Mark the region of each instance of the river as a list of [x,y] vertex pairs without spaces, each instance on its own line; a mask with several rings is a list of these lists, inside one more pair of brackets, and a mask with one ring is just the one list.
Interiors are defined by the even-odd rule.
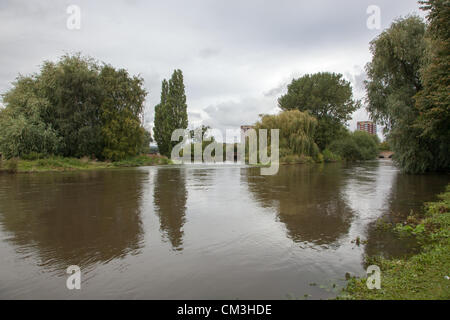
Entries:
[[[385,256],[400,256],[414,252],[414,246],[376,228],[378,218],[390,219],[407,214],[412,210],[420,211],[424,201],[433,201],[450,181],[448,175],[411,176],[400,173],[391,162],[382,160],[353,165],[339,164],[282,166],[277,176],[260,176],[260,169],[236,165],[208,166],[175,166],[59,173],[0,175],[0,299],[305,299],[331,299],[345,283],[345,273],[361,277],[365,274],[363,260],[365,254],[381,254]],[[71,265],[80,266],[82,274],[81,290],[68,290],[66,268]],[[358,246],[354,241],[358,236],[364,241]]]

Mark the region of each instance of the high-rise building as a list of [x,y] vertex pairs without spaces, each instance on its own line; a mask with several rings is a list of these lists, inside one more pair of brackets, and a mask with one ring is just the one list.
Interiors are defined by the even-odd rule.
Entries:
[[360,131],[364,131],[369,133],[373,135],[376,135],[377,133],[377,128],[375,124],[371,121],[362,121],[357,123],[357,130]]
[[251,130],[249,129],[254,129],[254,126],[248,125],[244,125],[242,126],[241,127],[241,144],[244,140],[244,137],[247,131]]

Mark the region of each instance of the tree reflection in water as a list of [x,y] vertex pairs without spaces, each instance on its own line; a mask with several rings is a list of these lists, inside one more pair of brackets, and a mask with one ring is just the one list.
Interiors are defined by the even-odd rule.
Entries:
[[341,196],[341,189],[345,182],[340,164],[323,166],[287,166],[281,167],[279,173],[273,176],[261,176],[258,168],[246,170],[246,177],[249,189],[261,206],[276,208],[279,221],[285,224],[288,235],[294,242],[307,242],[319,245],[329,245],[335,243],[348,232],[350,226],[353,213]]
[[148,173],[135,171],[85,171],[87,172],[22,175],[13,175],[3,179],[5,183],[0,189],[0,224],[8,235],[7,241],[13,243],[17,251],[27,256],[30,254],[38,256],[40,266],[63,273],[69,265],[78,265],[85,270],[97,263],[106,263],[114,259],[122,258],[129,254],[136,254],[142,246],[143,234],[141,223],[140,204],[142,193],[142,184],[148,180]]
[[183,227],[185,223],[185,218],[187,194],[184,169],[168,169],[160,168],[157,172],[155,181],[154,192],[154,203],[156,211],[160,221],[160,229],[163,234],[170,242],[174,250],[179,251],[183,251]]

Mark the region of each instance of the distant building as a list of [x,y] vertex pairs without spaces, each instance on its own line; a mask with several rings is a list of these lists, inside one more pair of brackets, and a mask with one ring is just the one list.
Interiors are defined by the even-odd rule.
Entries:
[[254,129],[254,126],[248,125],[244,125],[242,126],[241,127],[241,141],[242,143],[244,141],[244,137],[247,131],[251,129]]
[[376,135],[377,133],[377,128],[375,124],[371,121],[363,121],[357,123],[357,130],[360,131],[364,131],[369,133],[373,135]]

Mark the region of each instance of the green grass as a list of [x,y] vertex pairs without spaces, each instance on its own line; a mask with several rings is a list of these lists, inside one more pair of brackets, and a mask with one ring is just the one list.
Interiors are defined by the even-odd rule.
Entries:
[[139,167],[144,166],[165,165],[172,164],[171,160],[165,157],[159,156],[153,156],[141,155],[143,156],[139,156],[132,158],[113,163],[113,166],[118,167]]
[[170,160],[164,157],[158,156],[149,156],[143,155],[117,162],[108,162],[92,161],[86,158],[79,159],[75,158],[51,157],[33,160],[15,159],[0,161],[0,172],[13,173],[24,173],[43,172],[64,171],[93,170],[126,167],[131,167],[148,166],[170,164]]
[[415,236],[422,245],[422,252],[407,259],[388,260],[378,257],[369,258],[367,263],[377,265],[381,268],[381,290],[369,290],[366,285],[366,279],[360,279],[354,278],[349,281],[347,287],[337,299],[376,300],[446,300],[450,299],[450,262],[450,185],[445,193],[440,196],[440,201],[426,204],[424,217],[409,217],[405,224],[396,226],[395,230],[402,236]]

